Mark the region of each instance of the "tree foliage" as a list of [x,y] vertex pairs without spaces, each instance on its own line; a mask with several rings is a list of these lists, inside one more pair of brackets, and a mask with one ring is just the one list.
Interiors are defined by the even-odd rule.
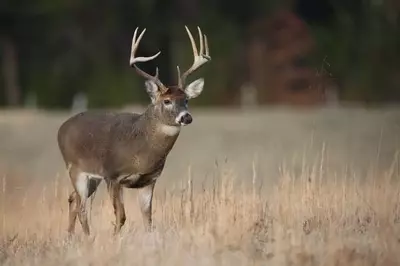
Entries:
[[[205,76],[207,89],[196,103],[206,105],[223,103],[233,91],[238,90],[246,78],[246,63],[242,60],[247,48],[246,43],[251,36],[251,25],[260,18],[268,18],[281,9],[291,10],[306,23],[309,31],[316,44],[314,52],[309,56],[310,68],[317,70],[325,59],[329,64],[329,72],[337,85],[340,98],[344,100],[371,102],[391,102],[400,100],[400,80],[399,75],[400,37],[399,16],[400,8],[396,1],[363,1],[325,0],[272,1],[250,0],[246,1],[182,0],[93,1],[59,0],[2,0],[0,4],[0,58],[2,65],[0,80],[0,105],[10,105],[10,80],[16,84],[11,90],[19,90],[16,103],[21,105],[34,95],[40,108],[69,108],[75,93],[86,92],[91,107],[116,107],[137,102],[148,102],[143,88],[143,81],[128,64],[131,38],[135,27],[148,28],[138,52],[146,56],[161,50],[161,56],[154,61],[141,65],[146,71],[154,73],[156,65],[160,70],[160,75],[165,84],[176,83],[176,64],[183,68],[188,67],[192,60],[191,47],[183,27],[187,25],[195,32],[195,26],[199,25],[208,36],[212,60],[210,64],[200,70],[195,76],[201,75]],[[5,45],[12,45],[17,53],[11,57]]]

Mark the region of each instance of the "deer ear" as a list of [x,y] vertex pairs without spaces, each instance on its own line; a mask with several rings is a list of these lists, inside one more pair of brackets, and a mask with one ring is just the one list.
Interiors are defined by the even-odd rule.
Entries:
[[152,80],[148,80],[144,82],[146,83],[145,84],[146,90],[151,99],[152,102],[156,102],[155,101],[158,95],[159,91],[157,84],[153,81]]
[[185,89],[185,93],[186,95],[189,99],[198,97],[201,93],[203,89],[204,85],[204,80],[205,79],[201,78],[199,79],[198,79],[189,84]]

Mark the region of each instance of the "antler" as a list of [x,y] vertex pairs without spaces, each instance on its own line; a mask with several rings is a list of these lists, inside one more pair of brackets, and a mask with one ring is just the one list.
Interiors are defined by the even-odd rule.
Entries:
[[[203,36],[203,35],[200,28],[198,27],[197,27],[199,35],[200,41],[200,50],[199,54],[195,43],[195,42],[191,33],[187,27],[186,25],[185,27],[187,32],[192,46],[194,58],[194,61],[191,67],[181,76],[179,66],[177,66],[178,78],[178,86],[183,89],[183,85],[184,85],[187,77],[202,65],[206,63],[212,59],[209,55],[209,49],[206,35]],[[204,46],[205,48],[205,54],[203,54],[204,50]],[[203,38],[204,36],[204,45],[203,42]]]
[[136,40],[136,38],[138,27],[135,30],[132,41],[131,53],[130,62],[130,66],[134,66],[138,74],[148,79],[154,81],[158,86],[161,91],[163,92],[167,89],[166,88],[159,79],[158,76],[158,68],[156,68],[156,74],[153,76],[147,73],[142,70],[137,66],[136,67],[136,63],[141,62],[145,62],[150,61],[156,58],[161,52],[161,51],[154,55],[149,57],[135,57],[135,54],[141,40],[146,30],[147,29],[144,29]]

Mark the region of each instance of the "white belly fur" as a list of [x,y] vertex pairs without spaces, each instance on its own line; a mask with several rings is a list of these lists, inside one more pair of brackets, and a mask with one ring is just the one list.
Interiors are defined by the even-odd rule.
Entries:
[[[97,174],[86,172],[80,172],[76,179],[75,185],[78,194],[83,198],[87,198],[89,191],[89,181],[96,181],[100,183],[105,178]],[[156,174],[148,175],[135,174],[129,175],[123,175],[117,178],[118,183],[126,184],[127,186],[134,185],[137,183],[151,183],[157,179],[160,173],[154,173]]]

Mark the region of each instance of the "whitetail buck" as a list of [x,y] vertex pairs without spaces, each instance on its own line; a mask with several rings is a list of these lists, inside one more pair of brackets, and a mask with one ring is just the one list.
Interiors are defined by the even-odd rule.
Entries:
[[178,86],[165,86],[158,78],[158,67],[154,76],[150,75],[139,68],[136,63],[149,61],[155,59],[160,53],[147,57],[135,57],[135,53],[146,29],[136,38],[138,27],[135,31],[132,42],[130,65],[136,69],[137,73],[146,78],[145,87],[151,99],[151,103],[143,114],[129,113],[120,113],[97,111],[85,111],[70,118],[61,125],[58,132],[58,143],[61,154],[67,167],[74,190],[69,197],[69,221],[68,232],[73,234],[77,215],[86,235],[90,234],[87,216],[87,200],[97,188],[101,181],[105,180],[110,197],[112,201],[116,220],[114,232],[118,234],[126,219],[123,200],[122,187],[139,189],[138,200],[146,229],[150,229],[152,225],[152,203],[154,187],[157,179],[162,173],[167,157],[179,135],[182,126],[192,123],[192,117],[188,110],[188,100],[197,97],[203,90],[204,80],[200,78],[185,86],[186,78],[202,65],[211,60],[206,36],[198,29],[200,40],[200,49],[199,53],[189,29],[185,26],[192,46],[194,57],[193,65],[181,76],[178,65]]

